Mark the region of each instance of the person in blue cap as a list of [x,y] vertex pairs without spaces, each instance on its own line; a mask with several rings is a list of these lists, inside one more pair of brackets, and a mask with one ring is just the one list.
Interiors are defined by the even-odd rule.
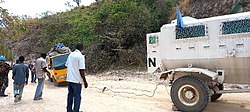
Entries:
[[5,94],[5,91],[8,86],[8,75],[10,69],[11,71],[11,69],[10,65],[5,62],[6,58],[4,56],[0,56],[0,97],[5,97],[9,96]]

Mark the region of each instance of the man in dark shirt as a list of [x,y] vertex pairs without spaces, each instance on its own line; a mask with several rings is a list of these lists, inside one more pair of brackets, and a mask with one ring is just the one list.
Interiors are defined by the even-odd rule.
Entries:
[[23,90],[25,83],[26,85],[28,84],[29,70],[28,66],[23,63],[24,62],[24,58],[25,57],[21,56],[19,58],[19,63],[14,66],[13,69],[13,77],[12,77],[14,81],[14,95],[15,99],[14,102],[16,102],[21,101]]

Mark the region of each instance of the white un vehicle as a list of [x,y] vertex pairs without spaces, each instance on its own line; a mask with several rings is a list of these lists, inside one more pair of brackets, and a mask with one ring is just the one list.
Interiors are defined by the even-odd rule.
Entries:
[[217,100],[223,93],[229,93],[250,92],[250,90],[243,89],[237,90],[223,90],[223,83],[242,84],[250,84],[250,12],[248,12],[202,19],[196,19],[188,17],[183,17],[185,27],[182,31],[176,27],[176,20],[169,24],[163,25],[158,33],[147,34],[147,54],[148,62],[147,60],[148,72],[153,73],[156,69],[160,68],[161,72],[160,78],[164,79],[168,79],[169,83],[171,86],[171,98],[174,104],[179,110],[187,112],[198,112],[204,110],[209,102]]

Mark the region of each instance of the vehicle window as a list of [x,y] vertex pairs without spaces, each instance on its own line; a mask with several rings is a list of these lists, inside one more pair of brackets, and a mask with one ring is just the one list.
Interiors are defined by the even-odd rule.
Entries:
[[245,33],[250,32],[250,19],[241,19],[243,20],[238,20],[232,21],[222,22],[222,35],[231,34],[241,33]]
[[180,28],[176,27],[176,39],[191,38],[197,37],[201,37],[205,36],[205,25],[198,25],[196,26],[184,27],[184,29],[178,29]]
[[54,63],[53,64],[55,69],[61,69],[66,68],[65,64],[69,55],[70,54],[65,54],[67,55],[63,55],[53,58]]

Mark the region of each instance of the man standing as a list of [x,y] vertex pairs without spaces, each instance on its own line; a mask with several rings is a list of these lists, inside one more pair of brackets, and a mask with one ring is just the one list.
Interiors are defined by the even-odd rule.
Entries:
[[[67,107],[67,112],[79,112],[81,101],[81,95],[82,83],[83,83],[85,88],[89,87],[85,77],[85,59],[84,55],[81,54],[81,52],[83,49],[83,44],[79,43],[76,46],[76,50],[73,52],[71,52],[67,60],[66,65],[68,67],[67,70],[67,74],[68,90]],[[72,110],[73,103],[74,105],[73,109]]]
[[46,68],[47,68],[46,59],[45,61],[46,55],[45,53],[41,53],[41,57],[36,60],[35,65],[36,75],[38,79],[38,83],[35,94],[34,99],[35,100],[41,100],[42,98],[42,92],[44,87],[44,83],[46,76],[46,72],[48,72]]
[[5,91],[8,86],[8,75],[10,69],[11,71],[11,68],[9,64],[5,63],[6,58],[4,56],[0,56],[0,97],[5,97],[9,96],[5,94]]
[[15,98],[14,102],[16,102],[21,101],[23,90],[25,83],[26,85],[28,84],[29,70],[28,66],[23,63],[24,62],[24,58],[25,57],[21,56],[19,58],[19,63],[14,65],[16,66],[13,67],[13,77],[12,77],[14,81],[14,96]]
[[29,64],[29,68],[31,71],[31,83],[36,83],[36,79],[35,66],[35,61],[31,61]]

